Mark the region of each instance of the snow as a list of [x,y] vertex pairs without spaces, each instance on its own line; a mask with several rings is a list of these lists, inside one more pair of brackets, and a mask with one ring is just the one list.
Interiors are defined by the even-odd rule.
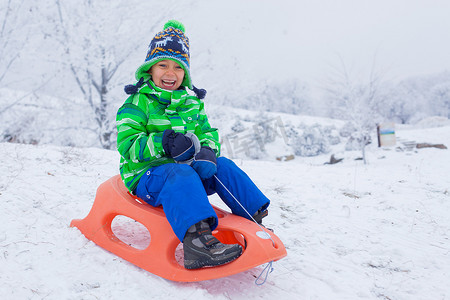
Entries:
[[[361,155],[357,152],[342,152],[343,161],[333,165],[324,165],[330,154],[310,158],[298,157],[289,161],[235,159],[236,163],[246,171],[272,202],[269,215],[263,222],[275,231],[287,248],[288,256],[274,263],[274,269],[263,286],[257,286],[254,282],[265,266],[258,267],[230,277],[195,283],[179,283],[165,280],[137,267],[99,247],[87,239],[76,229],[69,226],[72,219],[85,217],[91,208],[97,187],[104,181],[118,173],[118,152],[98,149],[0,143],[1,160],[0,165],[0,293],[3,299],[181,299],[316,299],[448,299],[450,295],[448,280],[450,273],[450,217],[449,150],[433,148],[418,149],[405,147],[402,141],[442,143],[450,147],[450,125],[424,128],[423,123],[421,127],[399,126],[396,133],[399,141],[397,147],[384,149],[371,145],[367,150],[368,165],[355,158]],[[211,196],[211,203],[220,204],[218,196]],[[122,223],[121,231],[131,224]]]

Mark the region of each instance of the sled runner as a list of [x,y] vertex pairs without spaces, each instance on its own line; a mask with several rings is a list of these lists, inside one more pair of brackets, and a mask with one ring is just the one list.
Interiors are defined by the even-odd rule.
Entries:
[[[223,243],[233,244],[238,242],[244,249],[243,254],[237,259],[231,263],[215,267],[209,267],[192,270],[186,269],[177,262],[175,255],[176,249],[180,242],[175,235],[166,218],[162,207],[154,207],[140,200],[128,192],[119,175],[116,175],[99,186],[94,203],[88,215],[83,219],[72,220],[70,227],[76,227],[90,240],[107,250],[117,255],[141,268],[161,277],[174,281],[191,282],[213,279],[236,274],[271,261],[279,260],[287,255],[284,245],[276,235],[269,231],[263,232],[257,224],[244,218],[234,215],[214,206],[216,212],[219,219],[219,226],[213,231],[213,235]],[[111,228],[111,224],[114,218],[120,214],[135,220],[145,226],[149,232],[151,237],[149,246],[142,250],[135,248],[123,242],[115,236]]]

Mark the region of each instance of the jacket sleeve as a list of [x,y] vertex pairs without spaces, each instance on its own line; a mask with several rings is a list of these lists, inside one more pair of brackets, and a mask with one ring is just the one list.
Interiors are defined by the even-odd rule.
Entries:
[[202,99],[200,106],[198,123],[199,125],[197,131],[196,129],[196,134],[199,138],[200,142],[202,146],[207,146],[214,150],[214,151],[218,157],[220,154],[219,134],[217,128],[212,128],[209,123],[204,107],[204,103]]
[[116,120],[118,133],[117,142],[118,151],[124,159],[130,162],[137,163],[150,162],[165,155],[162,145],[162,132],[148,132],[146,128],[148,117],[141,107],[140,107],[130,98],[143,96],[136,94],[138,95],[131,96],[118,111]]

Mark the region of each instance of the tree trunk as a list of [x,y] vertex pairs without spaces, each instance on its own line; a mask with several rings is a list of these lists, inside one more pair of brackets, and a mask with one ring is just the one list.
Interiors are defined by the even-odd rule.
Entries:
[[100,85],[93,80],[92,82],[97,91],[99,95],[100,101],[99,105],[95,109],[96,118],[99,128],[99,139],[102,147],[106,149],[112,149],[112,140],[111,142],[112,131],[110,127],[110,123],[108,119],[108,103],[107,96],[108,90],[107,86],[109,81],[108,70],[104,67],[102,67],[101,74],[101,81]]

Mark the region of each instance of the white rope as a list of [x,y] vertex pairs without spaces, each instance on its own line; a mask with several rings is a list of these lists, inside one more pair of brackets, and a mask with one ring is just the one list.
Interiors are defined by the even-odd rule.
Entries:
[[240,206],[255,223],[255,224],[259,226],[260,228],[267,236],[272,242],[274,247],[275,247],[275,243],[270,234],[256,221],[253,217],[238,200],[228,189],[218,178],[215,174],[214,177],[224,188],[232,197]]
[[[215,174],[214,177],[223,187],[249,216],[260,228],[272,242],[272,243],[275,248],[275,243],[271,236],[253,217],[238,200],[228,189],[218,178]],[[272,268],[273,261],[270,261],[262,271],[258,277],[256,278],[255,283],[257,285],[263,285],[266,281],[268,277],[269,273],[273,272],[273,266]],[[258,283],[258,281],[265,272],[266,272],[264,279],[261,283]]]
[[[270,261],[263,270],[257,278],[256,277],[255,284],[258,285],[263,285],[266,281],[268,277],[269,273],[270,273],[274,270],[273,269],[272,265],[273,261]],[[266,273],[266,274],[263,281],[260,283],[258,283],[258,281],[264,273],[265,271]]]

